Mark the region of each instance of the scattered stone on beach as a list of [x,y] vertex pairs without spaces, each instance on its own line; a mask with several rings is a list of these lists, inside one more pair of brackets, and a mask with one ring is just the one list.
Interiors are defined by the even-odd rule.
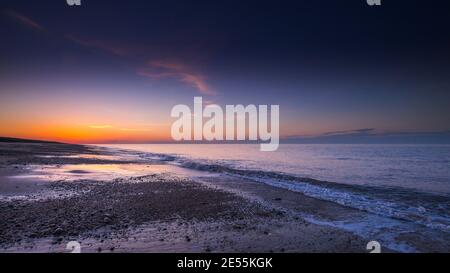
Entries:
[[[0,213],[0,218],[17,220],[0,222],[0,236],[4,245],[14,243],[18,235],[36,239],[54,236],[70,236],[74,237],[88,233],[95,237],[108,238],[108,234],[130,228],[134,228],[151,221],[176,221],[181,229],[189,228],[189,221],[195,219],[201,221],[244,219],[252,215],[257,215],[264,210],[255,203],[247,202],[234,194],[205,187],[198,183],[176,177],[157,175],[151,175],[142,177],[103,182],[84,180],[73,182],[65,182],[61,181],[47,186],[52,190],[76,192],[80,193],[62,198],[48,199],[33,201],[19,201],[12,203],[4,203],[0,201]],[[192,240],[190,235],[185,237],[187,243]],[[198,207],[198,202],[205,204]]]
[[57,228],[54,232],[55,235],[60,235],[65,231],[63,229],[59,227],[60,228]]
[[[153,174],[137,177],[125,177],[106,181],[82,180],[53,182],[45,185],[43,192],[48,191],[53,195],[43,198],[40,191],[34,195],[40,198],[19,199],[12,202],[0,200],[0,219],[8,219],[8,221],[0,221],[0,250],[26,251],[31,248],[35,251],[61,251],[63,245],[71,240],[82,242],[83,252],[168,251],[188,252],[202,250],[209,252],[237,251],[241,252],[296,251],[323,251],[330,245],[326,242],[329,235],[337,238],[331,243],[332,251],[340,251],[349,237],[353,239],[351,247],[344,250],[353,252],[364,251],[366,242],[359,237],[340,231],[332,235],[323,232],[331,229],[307,223],[299,217],[292,218],[292,213],[273,208],[274,202],[268,202],[270,206],[263,205],[255,200],[225,189],[214,184],[206,186],[198,181],[167,174]],[[126,162],[89,158],[65,157],[80,154],[99,154],[86,146],[72,145],[61,145],[47,146],[36,146],[35,151],[22,150],[10,152],[14,157],[9,164],[21,163],[25,170],[29,164],[48,165],[58,165],[62,168],[66,164],[121,164]],[[275,205],[279,206],[292,200],[278,189],[276,193],[260,199],[271,201],[289,200]],[[306,207],[302,202],[298,210],[302,210]],[[296,194],[296,198],[305,198]]]

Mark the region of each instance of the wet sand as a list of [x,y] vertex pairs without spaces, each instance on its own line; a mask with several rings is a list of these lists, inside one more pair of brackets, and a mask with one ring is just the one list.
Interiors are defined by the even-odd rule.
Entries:
[[[156,162],[133,159],[125,160],[117,158],[109,151],[86,146],[55,144],[0,144],[0,237],[0,252],[68,252],[65,245],[70,241],[79,241],[83,252],[366,252],[367,239],[333,227],[313,224],[300,217],[300,212],[321,213],[323,217],[335,217],[358,212],[288,191],[227,176],[193,173],[179,168],[160,165]],[[55,170],[64,170],[55,176]],[[96,173],[96,168],[105,172]]]

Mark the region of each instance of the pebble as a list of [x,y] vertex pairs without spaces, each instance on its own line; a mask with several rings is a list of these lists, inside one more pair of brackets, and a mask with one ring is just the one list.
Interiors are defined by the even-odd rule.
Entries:
[[62,228],[58,227],[54,232],[54,234],[58,235],[63,233],[64,231]]

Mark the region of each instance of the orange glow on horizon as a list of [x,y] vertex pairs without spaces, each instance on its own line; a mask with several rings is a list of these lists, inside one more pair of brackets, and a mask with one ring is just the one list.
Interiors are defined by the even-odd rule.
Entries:
[[20,126],[4,127],[0,128],[0,136],[18,138],[52,141],[71,143],[87,144],[92,143],[140,143],[147,142],[170,141],[170,126],[151,126],[144,128],[120,128],[109,125],[57,125],[53,124],[45,125],[30,125],[26,126]]

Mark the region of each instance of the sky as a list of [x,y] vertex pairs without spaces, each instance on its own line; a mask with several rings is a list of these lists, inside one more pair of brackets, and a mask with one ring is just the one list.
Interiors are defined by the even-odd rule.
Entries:
[[447,1],[383,0],[381,6],[368,6],[365,0],[271,1],[212,1],[82,0],[82,6],[68,6],[65,0],[28,1],[22,0],[1,0],[0,8],[0,136],[53,140],[77,143],[136,143],[170,141],[170,126],[174,120],[169,116],[173,106],[179,104],[193,105],[193,96],[202,96],[204,102],[222,105],[231,104],[280,105],[280,132],[283,139],[293,142],[313,139],[326,140],[348,136],[347,141],[368,135],[379,141],[395,136],[398,143],[405,137],[436,142],[441,135],[448,136],[450,129],[450,5]]

